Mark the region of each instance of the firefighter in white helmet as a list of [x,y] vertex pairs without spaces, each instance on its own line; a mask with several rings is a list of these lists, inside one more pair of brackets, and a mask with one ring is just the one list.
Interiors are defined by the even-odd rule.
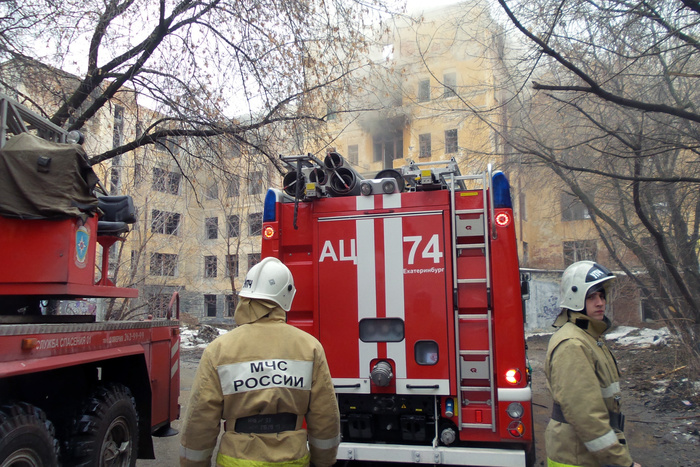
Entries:
[[204,351],[194,381],[181,438],[180,465],[210,467],[223,419],[223,432],[216,458],[216,466],[256,467],[271,465],[327,467],[335,463],[340,436],[340,417],[331,377],[323,348],[313,336],[286,323],[286,313],[290,308],[296,291],[290,270],[276,258],[264,259],[250,270],[240,293],[241,298],[234,315],[238,327],[214,340]]
[[553,399],[552,417],[545,431],[545,443],[549,467],[583,466],[587,467],[610,466],[639,466],[632,460],[623,431],[625,417],[621,414],[619,371],[615,360],[601,335],[610,328],[612,322],[605,316],[606,302],[614,276],[608,269],[591,261],[580,261],[569,266],[563,273],[560,290],[561,313],[554,322],[554,326],[559,328],[550,339],[545,362],[547,383]]

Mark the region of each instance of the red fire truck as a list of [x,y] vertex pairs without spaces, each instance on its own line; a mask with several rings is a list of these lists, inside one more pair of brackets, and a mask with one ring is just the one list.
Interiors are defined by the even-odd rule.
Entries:
[[[179,416],[179,305],[175,295],[165,319],[98,322],[90,298],[137,297],[137,289],[116,287],[109,278],[108,247],[121,240],[134,219],[133,204],[128,196],[94,196],[91,183],[98,182],[79,145],[64,143],[66,132],[4,96],[0,96],[2,131],[0,142],[0,293],[0,466],[134,466],[137,458],[154,458],[152,437],[176,434],[169,424]],[[98,243],[103,248],[101,276],[97,281],[95,266]],[[17,134],[6,140],[6,130]],[[42,138],[26,131],[38,131]]]
[[534,464],[533,416],[524,331],[521,286],[509,184],[502,172],[462,175],[455,160],[383,170],[374,179],[364,179],[332,151],[322,161],[311,155],[281,157],[292,169],[284,178],[284,190],[270,189],[266,197],[263,218],[262,256],[277,256],[291,269],[298,291],[287,321],[317,337],[325,348],[341,412],[342,440],[338,453],[339,460],[482,466],[522,466]]

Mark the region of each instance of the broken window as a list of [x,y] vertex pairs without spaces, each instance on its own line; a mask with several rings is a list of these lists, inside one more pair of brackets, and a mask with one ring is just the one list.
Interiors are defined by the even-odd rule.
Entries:
[[216,256],[204,256],[204,277],[209,278],[213,278],[217,277],[218,261]]
[[150,274],[157,276],[175,276],[177,272],[177,267],[178,255],[172,254],[155,253],[151,255],[150,268]]
[[427,79],[419,81],[418,86],[418,93],[417,97],[419,102],[425,102],[430,100],[430,79]]
[[205,223],[206,239],[218,239],[218,217],[205,218]]
[[373,162],[382,162],[382,168],[393,168],[393,163],[394,159],[399,159],[403,158],[403,133],[401,129],[391,132],[373,136]]
[[445,154],[452,154],[458,152],[458,134],[457,129],[451,129],[445,131]]
[[429,158],[431,155],[431,134],[420,134],[419,137],[419,158]]
[[444,84],[443,97],[446,98],[453,97],[457,95],[456,90],[456,74],[457,73],[453,72],[443,74],[443,86]]
[[591,217],[587,207],[585,205],[578,197],[566,192],[562,192],[561,199],[562,221],[568,221],[590,219]]
[[579,241],[565,241],[563,244],[564,262],[566,267],[576,262],[585,260],[596,261],[597,257],[597,242],[594,240],[581,240]]

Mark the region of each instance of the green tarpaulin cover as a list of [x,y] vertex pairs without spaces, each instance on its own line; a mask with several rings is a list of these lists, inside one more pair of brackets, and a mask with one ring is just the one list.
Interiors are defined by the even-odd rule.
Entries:
[[21,133],[8,140],[0,152],[0,215],[28,219],[59,219],[90,214],[96,211],[98,202],[94,189],[98,182],[98,178],[88,162],[85,152],[81,145],[51,142],[29,133]]

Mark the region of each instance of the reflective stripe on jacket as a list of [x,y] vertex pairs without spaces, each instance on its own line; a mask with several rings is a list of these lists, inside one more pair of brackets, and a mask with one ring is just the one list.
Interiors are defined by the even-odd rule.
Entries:
[[609,320],[601,321],[591,320],[584,314],[565,310],[555,324],[562,327],[554,333],[549,342],[545,363],[545,372],[548,386],[554,402],[559,404],[566,422],[550,420],[545,432],[545,443],[549,467],[568,467],[629,466],[633,464],[623,432],[611,428],[609,413],[619,414],[621,397],[618,368],[615,360],[601,336],[609,327]]
[[[181,436],[180,465],[190,467],[209,467],[221,429],[221,420],[224,420],[224,430],[216,457],[217,465],[224,467],[257,467],[283,465],[304,467],[311,463],[319,467],[326,467],[335,463],[340,436],[340,417],[331,377],[322,346],[313,336],[285,323],[285,311],[272,303],[244,298],[239,304],[234,317],[240,326],[214,340],[204,351],[194,381]],[[297,414],[296,429],[274,433],[237,433],[235,429],[237,419],[264,414],[280,414],[285,413]],[[302,428],[304,420],[307,428]]]

